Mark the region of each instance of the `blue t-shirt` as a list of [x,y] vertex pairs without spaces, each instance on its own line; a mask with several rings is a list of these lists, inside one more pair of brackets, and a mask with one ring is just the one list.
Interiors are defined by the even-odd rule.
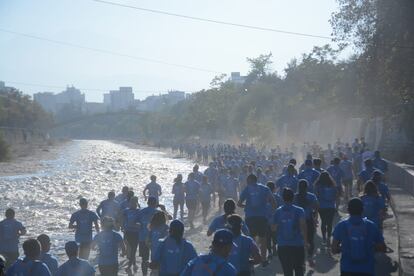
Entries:
[[98,257],[98,265],[113,265],[118,264],[118,251],[119,247],[123,240],[120,234],[114,231],[103,230],[97,234],[94,238],[94,242],[97,244],[99,252]]
[[368,167],[370,168],[366,168],[366,169],[361,171],[358,175],[361,181],[364,183],[371,179],[372,175],[375,170],[373,167]]
[[208,276],[212,275],[221,276],[236,276],[236,270],[234,266],[221,257],[211,253],[206,255],[201,255],[195,258],[188,263],[180,275],[183,276]]
[[201,184],[200,187],[200,191],[199,189],[200,194],[200,198],[201,202],[210,202],[211,200],[211,195],[213,192],[213,190],[210,184]]
[[70,223],[76,223],[75,241],[79,243],[86,242],[91,242],[92,240],[92,231],[93,223],[98,221],[99,218],[95,212],[86,209],[82,209],[72,214],[71,218],[70,219]]
[[339,187],[342,185],[342,180],[344,176],[344,172],[342,170],[339,165],[331,165],[331,166],[327,168],[327,170],[334,180],[338,188]]
[[190,180],[185,183],[186,200],[198,200],[200,187],[200,183],[197,181],[194,180],[190,181]]
[[378,228],[381,228],[381,223],[380,212],[385,209],[385,203],[383,198],[379,196],[374,196],[363,195],[361,198],[364,208],[363,213],[363,217],[365,217],[370,220],[376,224]]
[[279,246],[303,246],[304,242],[302,234],[300,228],[300,220],[305,218],[305,211],[300,207],[290,204],[285,204],[277,209],[274,216],[273,220],[273,224],[277,225],[277,242]]
[[146,185],[145,189],[149,190],[148,191],[148,196],[150,196],[154,197],[158,200],[159,199],[159,195],[162,191],[161,187],[158,183],[154,182],[150,182],[150,183]]
[[384,200],[385,202],[390,196],[388,185],[383,182],[382,182],[380,183],[379,183],[377,187],[378,187],[378,190],[381,196]]
[[40,257],[40,261],[47,265],[48,268],[52,275],[56,275],[56,273],[58,269],[58,262],[57,258],[50,254],[51,253],[46,253],[42,252]]
[[49,270],[46,264],[45,264],[40,261],[32,261],[26,258],[22,259],[18,259],[8,270],[7,269],[6,276],[30,276],[34,275],[39,276],[50,276],[52,275]]
[[344,174],[343,176],[343,180],[346,181],[353,180],[353,166],[351,161],[349,160],[342,160],[340,164],[340,167]]
[[147,238],[149,233],[148,226],[153,216],[158,210],[155,208],[150,207],[146,207],[146,208],[141,209],[138,214],[139,222],[141,225],[140,224],[139,237],[139,241],[145,241]]
[[7,219],[7,218],[0,222],[0,253],[18,253],[19,236],[19,232],[23,231],[26,229],[25,228],[22,224],[22,223],[14,219]]
[[242,202],[246,201],[245,206],[244,212],[246,217],[252,217],[256,216],[261,217],[266,217],[267,211],[266,206],[269,200],[274,196],[268,187],[261,184],[248,184],[245,188],[240,195],[240,199]]
[[176,240],[170,237],[167,237],[159,243],[152,257],[152,261],[159,264],[159,276],[178,275],[184,268],[189,261],[198,256],[192,244],[184,239],[182,239],[180,244],[177,244]]
[[172,190],[172,194],[174,194],[174,201],[184,202],[185,192],[184,187],[184,183],[180,182],[181,183],[174,183],[173,186]]
[[236,269],[237,273],[246,271],[250,271],[250,265],[249,260],[251,255],[252,257],[254,253],[258,253],[259,250],[254,240],[250,237],[243,235],[233,238],[233,247],[228,260],[234,267]]
[[94,276],[95,274],[95,270],[93,267],[88,261],[77,258],[72,258],[74,259],[70,259],[60,266],[57,272],[56,276]]
[[[210,224],[208,230],[213,233],[218,230],[226,228],[226,226],[225,226],[227,222],[226,217],[225,215],[222,215],[215,217]],[[247,235],[251,234],[249,232],[249,230],[245,222],[243,220],[242,225],[242,229],[243,234]]]
[[216,184],[218,176],[218,173],[217,169],[213,168],[209,168],[211,167],[207,168],[204,172],[204,175],[208,177],[208,181],[214,185],[215,184]]
[[120,210],[120,206],[118,202],[114,200],[106,199],[101,202],[97,208],[96,212],[99,216],[100,217],[104,217],[106,216],[111,217],[115,219],[118,217]]
[[[333,239],[338,241],[341,245],[341,261],[340,268],[341,272],[354,272],[365,273],[375,275],[375,244],[383,243],[384,239],[378,228],[373,222],[366,219],[363,219],[359,216],[352,216],[342,221],[337,224],[333,232]],[[351,233],[354,233],[353,227],[362,229],[363,236],[358,238],[351,238]]]
[[319,172],[312,168],[306,168],[298,175],[297,179],[303,179],[307,180],[308,184],[308,191],[313,192],[314,188],[314,184],[320,174]]
[[378,169],[384,173],[386,173],[388,170],[388,165],[387,161],[383,160],[385,159],[379,158],[376,158],[372,159],[373,166]]
[[336,187],[330,186],[318,186],[316,192],[317,192],[317,196],[319,203],[320,209],[328,209],[332,208],[335,209],[336,207],[336,200],[338,191]]
[[281,192],[283,189],[284,188],[288,188],[292,189],[293,192],[296,192],[298,183],[298,181],[297,177],[292,175],[284,174],[277,180],[276,185]]
[[151,229],[149,233],[150,242],[151,254],[151,259],[154,257],[155,251],[158,246],[160,242],[160,239],[163,239],[168,236],[168,234],[169,226],[165,224],[161,226],[154,229]]
[[300,198],[299,194],[295,194],[294,203],[295,205],[300,207],[304,209],[305,213],[305,216],[306,220],[312,218],[312,214],[318,204],[318,201],[316,195],[312,193],[308,192],[306,195],[306,197],[305,202],[300,202]]
[[129,208],[125,210],[123,214],[123,228],[125,232],[133,232],[138,234],[140,228],[139,225],[136,224],[139,223],[139,215],[140,209],[131,209]]

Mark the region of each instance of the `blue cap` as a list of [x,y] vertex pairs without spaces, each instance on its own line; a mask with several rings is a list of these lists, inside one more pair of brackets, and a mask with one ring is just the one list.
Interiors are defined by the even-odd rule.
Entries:
[[233,235],[231,231],[226,229],[220,229],[215,232],[213,242],[214,245],[222,246],[232,244],[233,242]]

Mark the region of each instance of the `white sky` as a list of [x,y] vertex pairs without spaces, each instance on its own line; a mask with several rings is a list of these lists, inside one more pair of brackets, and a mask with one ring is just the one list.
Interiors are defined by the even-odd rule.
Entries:
[[[316,45],[323,45],[330,41],[321,39],[295,36],[195,21],[107,5],[89,0],[0,0],[0,28],[90,47],[103,49],[135,56],[140,56],[172,63],[204,68],[220,72],[240,71],[244,75],[248,70],[247,57],[255,57],[263,53],[273,52],[274,69],[281,73],[289,60],[311,50]],[[195,91],[208,87],[214,73],[196,71],[64,46],[7,33],[0,31],[0,80],[6,81],[6,85],[14,86],[29,94],[41,91],[61,92],[61,87],[72,84],[82,89],[88,101],[102,101],[102,92],[122,86],[133,86],[136,98],[141,98],[171,89]],[[152,9],[230,22],[326,36],[331,35],[331,28],[328,21],[332,12],[338,8],[335,0],[205,0],[109,0],[115,2]],[[10,83],[15,82],[59,86],[56,88]]]

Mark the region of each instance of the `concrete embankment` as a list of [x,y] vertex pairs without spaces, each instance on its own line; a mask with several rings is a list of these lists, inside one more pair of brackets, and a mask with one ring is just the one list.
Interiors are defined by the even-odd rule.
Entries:
[[398,252],[400,267],[400,275],[414,275],[414,166],[404,165],[406,164],[390,163],[389,170],[387,176],[392,196],[392,207],[396,217],[398,237]]

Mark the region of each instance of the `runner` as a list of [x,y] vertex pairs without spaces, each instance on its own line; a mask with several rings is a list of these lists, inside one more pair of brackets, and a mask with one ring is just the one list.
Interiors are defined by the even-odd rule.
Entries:
[[123,186],[123,187],[120,194],[115,197],[115,200],[120,204],[127,199],[128,191],[130,190],[128,186]]
[[16,276],[14,275],[23,276],[30,276],[34,275],[39,276],[50,276],[52,275],[49,270],[46,264],[39,261],[41,250],[40,244],[37,240],[33,239],[27,239],[23,244],[24,257],[21,259],[17,259],[7,271],[6,274],[8,276]]
[[272,228],[274,232],[276,232],[278,244],[278,251],[279,259],[281,263],[284,275],[289,276],[295,274],[295,276],[303,276],[305,271],[305,250],[308,246],[305,212],[302,208],[293,204],[294,194],[292,190],[288,188],[285,188],[282,193],[282,197],[284,201],[284,205],[278,208],[275,213]]
[[353,181],[354,177],[353,168],[352,162],[349,160],[347,155],[342,155],[342,160],[339,165],[344,174],[343,175],[343,183],[345,187],[344,192],[344,196],[345,202],[348,202],[351,197],[352,199],[353,189]]
[[286,172],[277,180],[276,185],[279,191],[281,191],[285,188],[289,188],[294,191],[296,192],[297,188],[297,183],[298,181],[296,175],[297,175],[296,170],[293,164],[289,164],[286,169]]
[[314,267],[315,264],[313,259],[314,249],[315,248],[314,241],[314,237],[316,233],[317,217],[319,205],[318,201],[316,197],[313,193],[308,192],[308,182],[304,179],[300,179],[298,186],[298,193],[295,194],[294,203],[295,205],[300,207],[304,209],[305,213],[306,226],[307,232],[307,237],[309,244],[308,250],[307,252],[308,262],[311,267]]
[[341,253],[341,261],[340,265],[341,275],[347,276],[358,275],[375,275],[375,252],[385,252],[386,248],[382,234],[373,222],[362,218],[363,208],[363,204],[361,200],[357,198],[352,198],[348,204],[348,210],[350,217],[338,223],[335,228],[333,234],[332,252],[335,254]]
[[323,171],[320,176],[316,182],[315,187],[316,195],[318,199],[320,205],[319,209],[319,213],[321,220],[321,230],[323,242],[323,245],[330,247],[331,241],[331,237],[333,221],[335,215],[336,209],[336,205],[338,194],[338,189],[337,189],[334,181],[328,172]]
[[196,257],[187,264],[184,270],[181,274],[181,276],[205,276],[209,275],[222,276],[236,276],[236,271],[233,265],[230,264],[227,260],[231,252],[233,244],[233,233],[225,229],[221,229],[215,232],[214,237],[212,244],[210,253]]
[[252,275],[253,266],[261,262],[261,256],[258,248],[254,240],[251,238],[242,234],[241,229],[243,224],[243,220],[239,215],[233,214],[227,218],[228,227],[232,231],[233,235],[233,247],[228,260],[235,268],[238,276],[247,276]]
[[339,208],[341,195],[343,194],[343,190],[342,181],[344,177],[344,173],[340,167],[340,162],[341,162],[340,158],[336,157],[333,160],[332,165],[327,168],[327,170],[335,182],[338,192],[336,204],[336,211]]
[[[222,229],[226,227],[227,219],[230,215],[235,214],[236,208],[236,204],[234,200],[232,199],[228,199],[223,203],[224,214],[219,216],[215,217],[210,224],[207,232],[207,236],[210,236],[215,232],[220,229]],[[249,235],[249,230],[245,222],[243,220],[242,225],[242,231],[244,235]]]
[[[156,179],[157,179],[155,175],[151,175],[150,179],[151,181],[150,183],[146,185],[145,190],[144,188],[143,193],[145,201],[146,201],[149,196],[155,197],[157,200],[158,203],[159,201],[159,196],[163,195],[162,194],[162,190],[161,186],[157,183],[156,184]],[[148,191],[148,195],[147,193]]]
[[376,186],[373,181],[367,181],[364,188],[364,194],[360,198],[363,204],[363,217],[366,218],[375,223],[379,230],[382,231],[382,222],[385,216],[385,204],[384,200],[380,195],[378,191]]
[[137,197],[132,197],[129,202],[129,208],[124,210],[123,219],[123,223],[124,239],[127,250],[128,265],[126,269],[127,273],[131,271],[132,265],[135,272],[136,272],[138,268],[136,262],[136,254],[139,241],[139,235],[140,227],[139,218],[138,199]]
[[266,214],[268,224],[267,235],[267,249],[269,254],[269,258],[270,258],[277,255],[276,243],[277,245],[276,237],[271,229],[271,226],[273,222],[273,217],[276,210],[279,207],[283,204],[283,202],[280,196],[276,191],[276,186],[274,182],[269,181],[266,185],[271,191],[275,199],[276,203],[276,208],[274,209],[271,204],[272,203],[268,202],[266,207],[267,209],[267,216]]
[[106,217],[110,217],[117,221],[119,220],[120,212],[120,207],[119,203],[115,200],[115,192],[111,190],[108,194],[108,198],[102,201],[98,206],[96,210],[96,212],[99,217],[99,218]]
[[37,238],[41,246],[41,250],[40,261],[47,265],[48,268],[52,275],[56,275],[58,268],[58,262],[57,258],[49,253],[51,244],[49,235],[44,234],[40,234]]
[[188,179],[184,186],[185,188],[186,197],[185,197],[187,209],[188,209],[188,221],[191,228],[194,228],[194,220],[199,198],[200,187],[200,183],[199,182],[195,180],[195,175],[193,172],[189,174]]
[[5,219],[0,222],[0,254],[6,258],[6,269],[15,262],[19,255],[19,251],[18,247],[20,235],[21,236],[26,234],[26,229],[21,222],[15,219],[15,211],[10,208],[5,211]]
[[114,231],[115,221],[110,217],[103,217],[101,221],[102,227],[102,231],[95,235],[93,242],[93,247],[98,247],[98,265],[101,276],[114,276],[118,275],[119,266],[118,257],[118,251],[120,248],[122,252],[121,255],[124,256],[126,255],[126,250],[124,242],[120,234]]
[[371,179],[372,175],[375,170],[375,169],[373,166],[372,160],[370,159],[366,159],[364,162],[365,167],[366,168],[359,172],[358,177],[357,186],[358,184],[358,191],[361,193],[365,183],[370,179]]
[[98,234],[100,229],[99,230],[98,218],[97,214],[89,210],[88,209],[88,201],[84,198],[79,199],[79,204],[82,209],[74,213],[73,213],[70,219],[69,226],[70,229],[75,229],[75,241],[80,245],[79,254],[80,258],[88,260],[90,253],[91,245],[92,241],[93,223]]
[[198,256],[193,245],[188,241],[183,238],[184,232],[184,225],[181,221],[177,220],[173,220],[170,224],[169,233],[168,237],[167,237],[161,241],[153,254],[150,267],[153,269],[159,268],[159,276],[166,276],[179,275],[189,261]]
[[241,192],[238,204],[239,207],[244,208],[246,221],[248,227],[251,235],[254,238],[258,237],[262,260],[262,266],[268,266],[267,253],[267,241],[266,232],[268,226],[266,216],[267,210],[266,206],[269,201],[274,209],[276,208],[276,202],[269,188],[261,184],[257,183],[257,177],[254,175],[249,175],[247,179],[247,187]]
[[377,187],[378,190],[385,203],[387,204],[390,202],[391,198],[391,196],[387,184],[383,182],[383,174],[381,171],[377,170],[375,170],[373,174],[371,179]]
[[211,206],[211,196],[213,193],[213,189],[211,185],[209,184],[207,176],[203,176],[203,179],[200,188],[200,198],[202,209],[203,224],[204,222],[205,224],[207,220],[207,216]]
[[174,182],[172,190],[172,194],[174,195],[173,202],[174,209],[173,218],[176,219],[177,217],[178,208],[180,208],[180,216],[181,220],[183,220],[184,214],[184,206],[185,192],[184,185],[182,181],[182,177],[183,178],[181,174],[178,174],[176,178],[175,177]]
[[304,167],[303,171],[300,172],[297,178],[299,180],[303,179],[307,180],[308,184],[308,190],[309,192],[313,192],[314,190],[314,184],[320,174],[317,170],[313,169],[313,163],[311,159],[307,159],[304,163]]
[[374,152],[374,157],[372,160],[373,166],[378,169],[384,174],[386,174],[388,171],[388,162],[385,160],[381,158],[380,150],[379,152],[378,150]]
[[59,267],[56,276],[95,276],[95,270],[91,264],[88,261],[78,258],[78,247],[77,243],[73,241],[70,241],[65,244],[65,250],[69,260],[67,261]]
[[169,231],[169,227],[167,223],[167,219],[166,214],[162,211],[157,211],[153,216],[149,225],[149,247],[151,251],[151,261],[154,257],[154,255],[156,250],[159,245],[160,241],[160,239],[163,239],[167,237]]

